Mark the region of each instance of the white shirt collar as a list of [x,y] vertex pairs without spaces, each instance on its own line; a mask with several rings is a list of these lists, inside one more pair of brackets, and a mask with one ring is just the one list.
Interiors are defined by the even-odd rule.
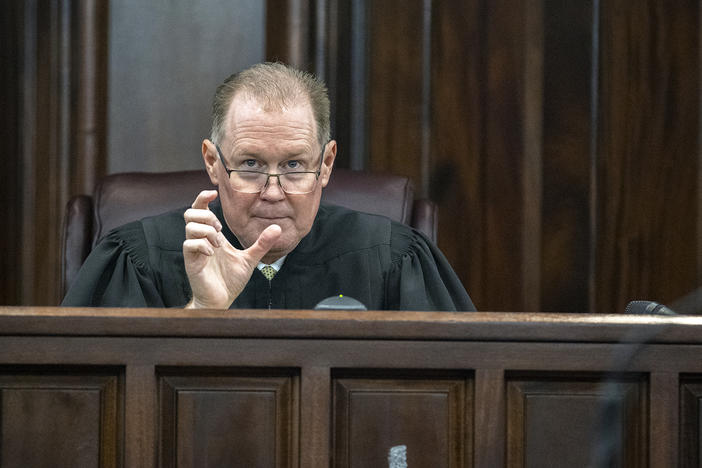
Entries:
[[276,272],[280,271],[280,269],[282,266],[285,260],[286,256],[283,256],[270,265],[260,262],[257,266],[257,267],[260,271],[264,266],[271,266]]

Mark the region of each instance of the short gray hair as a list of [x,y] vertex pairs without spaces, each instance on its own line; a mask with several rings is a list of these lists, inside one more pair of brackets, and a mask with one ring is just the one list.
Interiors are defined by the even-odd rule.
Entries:
[[268,108],[275,108],[297,104],[302,99],[306,99],[311,106],[316,123],[317,137],[321,147],[330,140],[330,105],[327,88],[324,83],[313,75],[279,62],[265,62],[253,66],[230,76],[218,87],[215,93],[212,106],[212,124],[210,138],[214,143],[220,143],[225,135],[225,123],[228,110],[235,95],[239,92],[244,92],[264,104]]

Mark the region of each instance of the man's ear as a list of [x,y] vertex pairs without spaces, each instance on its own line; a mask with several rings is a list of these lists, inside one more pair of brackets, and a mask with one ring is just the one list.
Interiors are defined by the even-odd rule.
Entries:
[[321,179],[322,187],[326,187],[329,181],[332,172],[333,166],[337,152],[337,144],[335,140],[331,140],[325,145],[325,150],[323,154],[323,162],[322,162],[320,178]]
[[202,154],[205,165],[206,170],[211,181],[213,185],[218,186],[218,181],[216,168],[216,164],[218,163],[219,159],[215,145],[215,144],[208,139],[204,139],[202,145]]

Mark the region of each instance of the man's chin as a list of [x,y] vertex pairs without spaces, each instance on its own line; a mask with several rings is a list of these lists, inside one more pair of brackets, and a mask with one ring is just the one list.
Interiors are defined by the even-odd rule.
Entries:
[[299,242],[299,239],[294,240],[290,239],[279,239],[279,241],[274,244],[267,255],[268,256],[273,256],[277,259],[289,253],[296,247]]

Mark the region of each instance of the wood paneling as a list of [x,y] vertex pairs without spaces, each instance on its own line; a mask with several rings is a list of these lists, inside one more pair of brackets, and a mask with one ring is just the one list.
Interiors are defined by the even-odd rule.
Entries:
[[281,61],[305,70],[312,70],[312,63],[309,49],[315,32],[311,28],[314,24],[310,17],[314,12],[310,4],[310,0],[266,0],[265,5],[266,20],[265,31],[265,59],[272,61]]
[[[47,5],[35,1],[3,3],[2,56],[17,66],[3,70],[3,136],[8,134],[2,188],[8,228],[1,239],[3,252],[2,303],[48,304],[58,302],[58,226],[67,196],[86,190],[106,168],[106,134],[146,168],[159,170],[175,154],[198,156],[173,137],[203,133],[210,123],[172,109],[185,102],[192,108],[209,99],[216,83],[212,69],[230,70],[245,51],[250,60],[280,59],[317,73],[329,82],[334,134],[340,140],[338,166],[400,173],[412,177],[418,192],[440,204],[439,247],[445,252],[479,309],[622,312],[627,301],[642,298],[671,303],[702,284],[702,168],[699,161],[700,107],[700,6],[696,0],[599,1],[447,0],[378,1],[323,0],[211,1],[208,16],[191,11],[191,2],[175,2],[165,17],[157,7],[103,0],[54,2]],[[146,7],[155,20],[149,43],[179,45],[177,54],[156,53],[144,66],[108,68],[107,57],[128,57],[124,64],[140,64],[119,41],[138,45],[145,26],[120,19],[114,12],[136,13]],[[142,117],[105,118],[134,96],[142,96],[132,108],[149,108]],[[129,89],[105,98],[108,84],[122,83],[131,79]],[[198,91],[183,98],[181,82],[194,83]],[[687,312],[702,311],[698,298],[683,309]],[[178,28],[164,27],[166,17],[177,19]],[[244,26],[231,28],[232,16]]]
[[544,466],[544,453],[552,460],[551,466],[621,466],[634,467],[647,466],[648,454],[647,388],[644,380],[624,381],[580,375],[557,375],[521,376],[507,379],[507,432],[508,436],[507,463],[509,467],[529,467]]
[[699,467],[701,459],[700,455],[702,448],[702,376],[698,375],[685,375],[680,386],[680,433],[681,437],[680,446],[680,467]]
[[[396,173],[411,177],[421,192],[423,173],[423,146],[428,135],[424,134],[423,106],[428,106],[423,91],[425,83],[423,71],[425,66],[423,52],[425,36],[430,31],[424,31],[424,2],[420,0],[393,0],[380,2],[370,2],[368,14],[369,68],[368,121],[369,165],[372,170]],[[395,14],[399,10],[403,11],[402,15]]]
[[538,308],[549,311],[588,312],[592,248],[590,227],[591,165],[592,152],[590,142],[593,122],[592,111],[593,62],[592,58],[593,38],[593,1],[566,2],[546,0],[543,4],[540,32],[543,36],[541,55],[543,66],[541,78],[541,102],[536,103],[538,115],[526,116],[527,125],[534,120],[542,121],[541,135],[534,135],[540,146],[539,160],[528,164],[539,173],[540,184],[524,184],[524,194],[535,192],[542,203],[534,208],[538,219],[525,218],[525,230],[533,223],[539,226],[540,235],[535,246],[541,253],[535,258],[540,277],[536,295],[527,308]]
[[700,20],[699,2],[692,0],[673,2],[650,0],[635,3],[620,1],[603,2],[601,18],[601,82],[597,171],[597,269],[592,273],[596,281],[596,310],[621,310],[629,299],[644,296],[661,302],[674,300],[702,284],[698,262],[700,257],[699,202],[702,189],[698,184],[700,170],[699,159]]
[[[431,81],[432,91],[431,168],[429,176],[429,197],[439,205],[439,222],[438,243],[460,276],[475,302],[479,304],[487,300],[483,293],[484,262],[483,257],[483,224],[479,221],[484,217],[482,140],[483,122],[482,116],[484,101],[481,95],[481,86],[484,55],[481,50],[482,39],[480,1],[455,2],[450,0],[434,1],[432,37],[432,70]],[[450,228],[460,224],[462,229]]]
[[[699,94],[699,5],[692,0],[669,4],[658,0],[641,3],[619,2],[493,1],[435,2],[373,3],[366,18],[369,77],[366,139],[370,168],[410,174],[418,188],[440,204],[439,243],[481,310],[622,311],[628,301],[639,297],[671,302],[700,285],[702,249],[699,242],[700,202],[698,150]],[[337,41],[334,57],[340,60],[350,42]],[[349,81],[350,72],[337,68],[336,85]],[[430,108],[430,132],[426,132],[425,109]],[[342,27],[363,28],[338,18]],[[353,131],[359,131],[359,123],[346,119]],[[341,11],[347,3],[338,1],[334,11]]]
[[28,367],[13,370],[8,368],[0,369],[0,460],[3,466],[12,467],[28,466],[37,467],[115,467],[122,466],[121,430],[122,426],[122,405],[118,374],[106,375],[104,369],[94,374],[84,370],[67,371],[62,368]]
[[498,0],[486,3],[485,34],[484,32],[486,58],[484,66],[485,79],[481,91],[485,100],[483,140],[483,216],[480,222],[484,228],[482,261],[485,274],[482,281],[482,293],[488,303],[477,304],[478,308],[488,307],[492,310],[519,310],[526,291],[521,267],[524,257],[523,236],[526,222],[522,202],[523,197],[524,151],[524,59],[526,39],[525,1]]
[[317,53],[317,63],[324,63],[316,69],[317,74],[325,79],[330,94],[332,136],[337,140],[339,147],[335,164],[339,167],[345,167],[353,169],[365,169],[368,164],[367,138],[368,124],[368,74],[369,60],[367,51],[369,46],[368,29],[368,0],[327,0],[327,9],[323,10],[325,30],[323,35],[318,34]]
[[235,371],[204,369],[171,369],[160,371],[159,386],[160,409],[159,414],[161,432],[160,443],[160,466],[205,467],[235,466],[284,467],[298,466],[296,460],[299,422],[294,410],[299,406],[296,380],[291,372],[279,373],[272,371],[241,370]]
[[7,210],[6,231],[11,235],[2,238],[2,250],[8,253],[2,269],[2,303],[55,304],[60,300],[57,280],[60,276],[59,259],[62,215],[69,196],[92,189],[94,182],[104,169],[104,119],[106,79],[106,40],[107,35],[106,4],[98,0],[79,2],[65,0],[46,4],[34,1],[8,2],[3,6],[13,26],[2,30],[13,38],[2,46],[3,54],[12,59],[12,64],[2,75],[9,78],[3,89],[3,96],[7,99],[8,121],[2,124],[3,131],[11,134],[7,148],[12,153],[4,154],[2,176],[3,196]]
[[20,101],[17,97],[21,95],[22,86],[20,70],[21,66],[23,41],[22,2],[0,2],[0,110],[0,136],[3,142],[0,158],[0,203],[2,203],[5,229],[0,230],[0,248],[3,253],[0,257],[0,301],[4,304],[21,304],[21,282],[15,279],[22,271],[22,254],[21,243],[19,239],[23,205],[21,193],[22,169],[20,120],[21,112]]
[[334,380],[334,467],[353,467],[384,466],[388,461],[393,446],[405,452],[408,465],[419,467],[465,467],[464,459],[472,459],[469,443],[472,439],[470,432],[466,433],[467,422],[472,420],[472,381],[465,379],[449,379],[439,374],[422,376],[415,371],[411,377],[391,378],[397,371],[356,371],[357,378],[337,376]]
[[21,103],[21,124],[20,128],[22,171],[20,191],[23,205],[21,225],[15,227],[22,249],[22,264],[20,270],[22,300],[39,297],[39,304],[54,304],[58,297],[55,282],[58,265],[55,253],[60,251],[59,237],[60,217],[56,215],[62,211],[68,196],[67,166],[69,157],[71,115],[70,111],[71,93],[70,69],[73,64],[70,43],[71,2],[54,2],[45,7],[31,1],[24,4],[23,19],[24,28],[23,33],[22,68],[24,93]]

